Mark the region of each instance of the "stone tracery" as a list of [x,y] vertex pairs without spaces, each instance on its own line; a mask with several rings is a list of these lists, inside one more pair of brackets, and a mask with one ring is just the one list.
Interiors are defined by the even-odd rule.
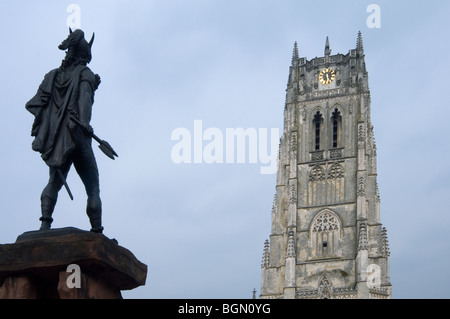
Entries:
[[340,228],[339,223],[335,216],[334,215],[327,211],[326,211],[317,216],[312,226],[312,232],[317,232],[328,231],[339,230]]

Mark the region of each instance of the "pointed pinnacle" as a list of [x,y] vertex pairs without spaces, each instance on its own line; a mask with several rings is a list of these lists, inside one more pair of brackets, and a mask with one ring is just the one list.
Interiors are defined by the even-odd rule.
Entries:
[[356,49],[360,51],[363,51],[364,50],[363,46],[363,42],[362,35],[361,31],[358,32],[357,44]]
[[325,52],[325,56],[326,56],[330,55],[331,51],[330,48],[329,39],[327,35],[326,39]]
[[269,260],[270,256],[269,249],[270,243],[269,245],[269,240],[265,240],[264,246],[264,250],[263,255],[261,268],[268,268],[269,266]]
[[295,40],[294,46],[292,58],[292,62],[297,61],[299,59],[298,46],[296,41]]
[[359,244],[358,250],[366,250],[368,249],[367,244],[367,230],[365,222],[362,222],[360,225]]

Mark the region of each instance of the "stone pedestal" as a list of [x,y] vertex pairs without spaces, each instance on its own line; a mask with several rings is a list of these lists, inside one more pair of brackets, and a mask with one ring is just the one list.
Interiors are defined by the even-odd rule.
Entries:
[[129,290],[145,284],[147,273],[147,266],[139,261],[130,251],[118,245],[117,241],[110,239],[103,235],[77,229],[71,227],[67,228],[28,232],[19,236],[14,244],[0,245],[0,299],[121,299],[121,290]]

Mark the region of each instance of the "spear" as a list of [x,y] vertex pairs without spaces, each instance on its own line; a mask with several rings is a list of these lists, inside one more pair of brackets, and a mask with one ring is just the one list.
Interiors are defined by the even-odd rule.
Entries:
[[[91,137],[99,143],[99,147],[102,152],[107,156],[113,160],[115,159],[115,156],[118,157],[118,155],[114,150],[109,143],[103,140],[102,140],[92,132]],[[78,125],[83,128],[86,127],[79,120],[72,116],[69,118]]]

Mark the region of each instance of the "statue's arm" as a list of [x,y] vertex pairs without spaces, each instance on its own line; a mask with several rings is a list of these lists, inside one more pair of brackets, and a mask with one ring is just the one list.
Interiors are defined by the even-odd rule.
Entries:
[[93,100],[93,95],[92,86],[87,81],[83,81],[80,83],[79,104],[78,117],[79,121],[83,123],[84,124],[89,124],[91,120]]
[[100,78],[96,75],[87,67],[81,74],[81,80],[79,88],[79,97],[78,120],[85,126],[85,130],[90,136],[93,132],[93,130],[89,123],[90,123],[92,114],[92,109],[94,101],[94,94],[100,83]]

